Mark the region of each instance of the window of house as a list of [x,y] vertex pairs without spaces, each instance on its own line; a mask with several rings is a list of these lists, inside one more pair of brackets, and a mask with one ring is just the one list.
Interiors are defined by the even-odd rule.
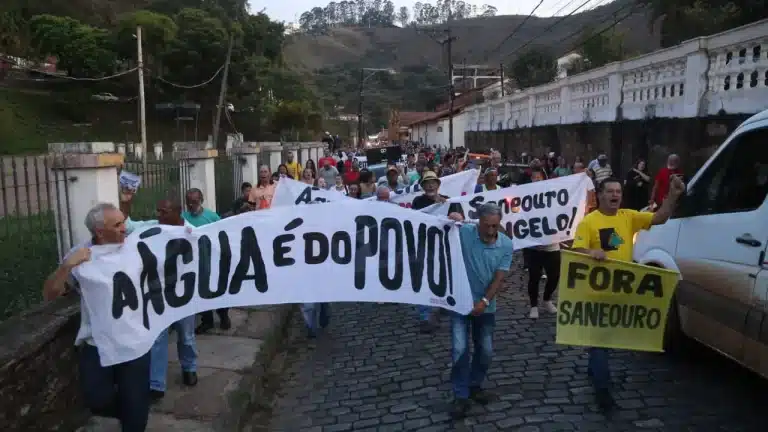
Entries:
[[443,132],[443,130],[442,126],[438,126],[437,128],[437,132]]
[[762,205],[768,192],[768,148],[764,145],[768,137],[768,128],[762,128],[745,133],[734,139],[722,153],[711,164],[688,193],[685,205],[687,209],[685,216],[692,216],[753,211]]

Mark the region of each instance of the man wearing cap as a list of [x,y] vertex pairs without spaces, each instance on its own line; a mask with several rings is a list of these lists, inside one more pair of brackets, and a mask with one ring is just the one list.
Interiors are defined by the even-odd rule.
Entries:
[[378,181],[378,186],[387,186],[391,190],[396,191],[404,189],[407,185],[402,174],[401,176],[401,169],[393,165],[388,167],[386,174],[386,177]]
[[484,192],[489,191],[496,190],[500,188],[497,183],[498,179],[498,173],[497,169],[493,167],[488,167],[484,172],[484,180],[483,184],[476,185],[475,192],[476,193]]
[[613,177],[613,173],[608,161],[607,155],[603,154],[600,154],[597,159],[597,165],[593,168],[592,168],[595,174],[595,179],[594,177],[595,184],[599,185],[604,180]]
[[[449,197],[438,193],[441,181],[437,174],[432,171],[424,171],[420,183],[423,193],[415,198],[412,203],[412,209],[419,210],[426,208],[434,204],[446,202]],[[436,317],[433,313],[434,308],[426,306],[418,306],[418,310],[420,319],[420,331],[423,333],[431,333],[437,328]],[[460,204],[451,204],[449,213],[458,212],[462,213]]]

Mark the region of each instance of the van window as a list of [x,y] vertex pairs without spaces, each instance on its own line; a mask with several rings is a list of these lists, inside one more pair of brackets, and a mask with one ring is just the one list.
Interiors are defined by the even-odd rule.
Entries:
[[687,198],[689,211],[685,216],[691,216],[751,211],[757,209],[763,203],[768,192],[768,127],[744,133],[734,139],[722,153],[718,156],[694,185]]

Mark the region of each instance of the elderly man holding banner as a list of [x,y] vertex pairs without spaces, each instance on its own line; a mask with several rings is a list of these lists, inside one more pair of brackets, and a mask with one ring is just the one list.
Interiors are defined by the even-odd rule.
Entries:
[[[491,362],[493,353],[492,342],[495,327],[496,297],[512,264],[513,245],[511,239],[501,232],[502,210],[495,203],[488,203],[478,207],[478,222],[461,225],[460,232],[463,259],[474,303],[472,311],[467,315],[452,313],[451,323],[452,345],[452,363],[451,378],[454,396],[451,414],[456,420],[465,417],[470,408],[470,399],[484,406],[494,399],[492,395],[482,390],[482,386]],[[450,214],[450,218],[460,222],[464,220],[462,215],[454,212]],[[474,348],[474,354],[471,360],[469,347],[470,333]]]
[[[615,178],[610,177],[599,183],[597,192],[598,196],[598,206],[597,210],[585,216],[577,228],[573,245],[573,251],[587,254],[595,260],[602,261],[608,259],[626,262],[632,262],[633,236],[640,231],[649,229],[653,225],[664,224],[670,217],[678,199],[685,189],[683,182],[675,176],[671,181],[669,194],[662,206],[656,213],[642,212],[620,208],[622,197],[622,182]],[[608,358],[608,352],[605,348],[591,347],[589,351],[588,373],[595,387],[597,403],[601,410],[610,411],[615,405],[611,392],[611,379]],[[562,309],[558,321],[558,342],[562,343],[561,332],[564,325],[569,324],[568,311]],[[561,306],[564,302],[562,292],[573,289],[567,280],[573,276],[563,277],[569,287],[561,287]],[[627,293],[626,288],[617,294]],[[564,259],[564,267],[568,265]]]

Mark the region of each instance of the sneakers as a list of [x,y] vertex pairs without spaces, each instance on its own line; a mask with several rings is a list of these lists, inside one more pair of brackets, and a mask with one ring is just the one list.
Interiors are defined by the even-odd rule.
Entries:
[[529,318],[533,319],[537,319],[539,318],[539,314],[538,307],[534,307],[536,306],[530,308]]
[[554,314],[558,312],[558,310],[552,301],[544,301],[543,304],[543,308],[546,312]]
[[473,401],[483,406],[495,401],[497,396],[493,394],[480,388],[471,388],[469,398]]

